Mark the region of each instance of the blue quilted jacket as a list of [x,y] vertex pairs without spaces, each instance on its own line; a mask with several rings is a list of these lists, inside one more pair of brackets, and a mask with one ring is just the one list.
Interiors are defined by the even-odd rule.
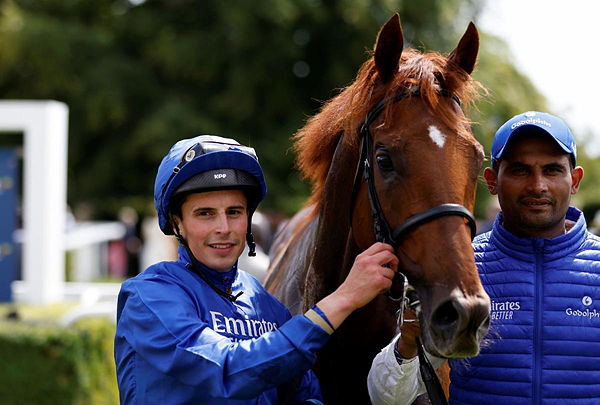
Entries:
[[497,218],[492,231],[479,236],[474,242],[475,255],[482,282],[491,299],[492,318],[490,332],[479,356],[466,360],[452,362],[450,404],[484,404],[499,405],[544,404],[581,405],[600,404],[600,238],[588,233],[582,212],[572,207],[568,210],[567,219],[576,223],[567,233],[552,239],[516,237],[502,227],[502,213]]
[[185,266],[190,260],[184,249],[180,248],[180,261],[158,263],[137,276],[123,283],[118,300],[115,356],[121,404],[167,405],[186,404],[275,404],[279,402],[277,389],[293,379],[297,379],[294,403],[306,401],[319,404],[322,399],[316,376],[309,369],[315,361],[317,351],[327,342],[330,335],[303,315],[291,317],[289,311],[263,288],[252,276],[235,268],[226,273],[218,273],[195,262],[213,283],[223,289],[231,289],[233,294],[244,292],[234,303],[216,293],[196,274]]

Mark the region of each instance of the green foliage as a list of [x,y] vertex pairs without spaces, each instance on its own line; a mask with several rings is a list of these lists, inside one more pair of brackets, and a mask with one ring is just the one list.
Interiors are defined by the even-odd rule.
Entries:
[[[0,87],[4,98],[59,99],[70,107],[69,174],[69,202],[77,212],[77,205],[91,207],[96,217],[113,217],[120,206],[129,204],[146,214],[152,198],[154,176],[160,159],[176,140],[202,133],[216,133],[252,145],[258,150],[269,186],[269,194],[262,208],[295,213],[310,190],[294,172],[294,155],[290,151],[292,134],[338,90],[351,82],[372,46],[380,26],[395,12],[400,12],[407,46],[446,53],[453,49],[471,19],[476,21],[485,0],[266,0],[262,1],[118,0],[3,0],[0,4]],[[475,75],[489,90],[490,96],[483,99],[471,115],[478,124],[473,130],[488,151],[494,130],[508,117],[528,109],[545,109],[545,101],[528,79],[515,69],[505,43],[482,32],[480,59]],[[479,199],[487,199],[487,192],[479,192]]]
[[119,202],[133,202],[140,211],[145,211],[152,196],[152,187],[157,165],[169,146],[178,139],[202,133],[215,133],[232,137],[255,146],[260,153],[270,190],[265,207],[290,212],[296,211],[309,189],[294,173],[290,137],[336,90],[350,82],[372,46],[379,26],[395,11],[400,11],[409,43],[413,37],[435,46],[447,45],[445,38],[454,38],[454,18],[463,5],[472,7],[476,2],[462,0],[410,2],[385,0],[361,1],[282,0],[248,1],[147,1],[135,6],[124,0],[101,0],[92,2],[72,0],[6,0],[0,5],[0,87],[5,98],[51,98],[66,102],[70,109],[69,179],[69,203],[74,206],[83,203],[91,205],[99,216],[113,215]]
[[101,319],[87,319],[79,322],[73,328],[64,328],[48,323],[30,323],[14,321],[0,321],[0,357],[4,366],[0,369],[0,403],[8,405],[25,404],[63,405],[67,404],[88,405],[118,404],[118,395],[113,354],[114,325],[107,320]]

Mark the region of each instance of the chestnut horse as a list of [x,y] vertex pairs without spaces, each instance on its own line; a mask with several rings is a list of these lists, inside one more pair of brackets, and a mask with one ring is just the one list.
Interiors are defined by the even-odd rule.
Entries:
[[[376,42],[373,56],[363,64],[354,82],[325,104],[320,113],[312,117],[295,137],[299,169],[313,184],[312,196],[307,206],[294,217],[278,236],[272,248],[273,258],[265,284],[293,313],[301,313],[337,288],[346,276],[357,254],[378,240],[392,243],[400,260],[399,269],[417,291],[421,301],[420,321],[424,345],[430,353],[447,358],[459,358],[476,355],[489,323],[489,299],[480,282],[471,245],[474,226],[472,217],[477,179],[484,157],[483,149],[471,133],[470,123],[461,110],[460,103],[471,103],[481,86],[470,78],[478,54],[479,36],[472,22],[454,50],[446,57],[436,53],[421,53],[412,49],[403,49],[403,37],[399,16],[395,15],[382,27]],[[334,334],[319,354],[316,369],[327,404],[369,403],[365,380],[373,358],[397,333],[397,303],[382,295],[352,314]]]

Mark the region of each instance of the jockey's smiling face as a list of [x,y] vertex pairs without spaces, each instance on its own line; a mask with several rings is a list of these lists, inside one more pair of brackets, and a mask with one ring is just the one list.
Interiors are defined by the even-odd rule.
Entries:
[[497,195],[503,212],[503,226],[516,236],[552,238],[565,232],[565,217],[570,201],[571,195],[577,193],[584,170],[580,167],[572,168],[569,155],[562,150],[550,136],[537,134],[524,134],[511,141],[495,169],[487,168],[484,173],[490,192]]
[[222,190],[188,194],[181,205],[181,217],[174,216],[181,234],[187,242],[191,251],[197,260],[215,271],[224,272],[230,270],[242,253],[245,246],[245,237],[248,221],[247,200],[243,192],[239,190]]

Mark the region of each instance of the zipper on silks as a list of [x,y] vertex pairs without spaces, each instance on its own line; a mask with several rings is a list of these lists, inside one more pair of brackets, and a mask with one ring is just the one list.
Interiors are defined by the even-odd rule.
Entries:
[[541,403],[541,345],[543,309],[543,298],[544,294],[543,281],[543,261],[544,239],[534,239],[535,263],[535,293],[534,316],[534,334],[533,339],[534,361],[533,368],[533,396],[532,404],[536,405]]

